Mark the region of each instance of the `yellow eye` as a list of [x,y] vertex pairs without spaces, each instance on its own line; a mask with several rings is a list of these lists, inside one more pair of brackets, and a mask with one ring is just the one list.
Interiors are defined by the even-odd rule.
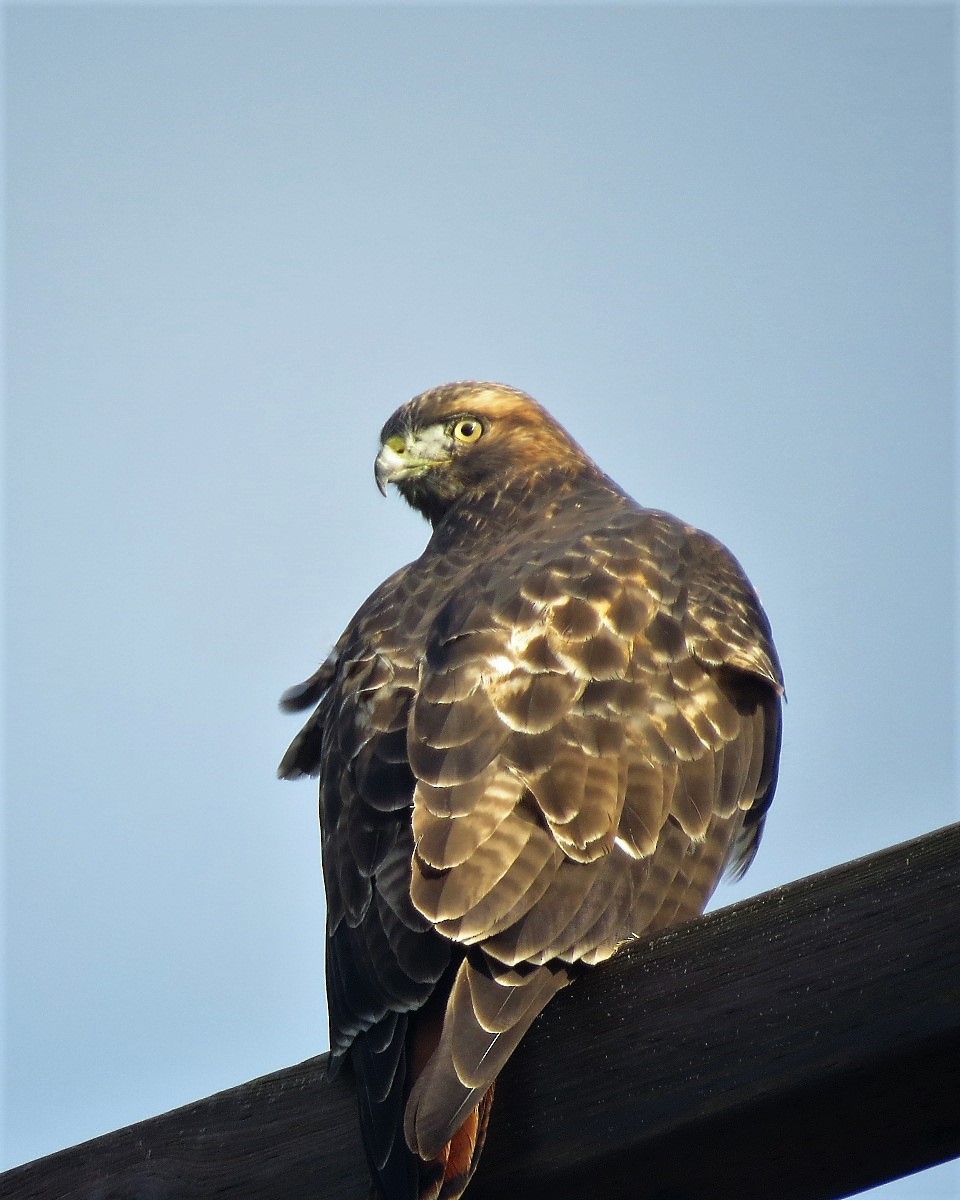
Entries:
[[482,436],[483,427],[480,421],[474,418],[461,418],[456,421],[452,428],[453,437],[460,442],[469,444],[477,441]]

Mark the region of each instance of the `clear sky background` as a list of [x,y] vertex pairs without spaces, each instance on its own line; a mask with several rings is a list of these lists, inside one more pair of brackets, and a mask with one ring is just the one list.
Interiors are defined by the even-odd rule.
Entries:
[[[699,6],[431,8],[6,6],[7,172],[5,961],[5,1167],[298,1062],[327,1048],[322,970],[323,911],[314,784],[279,784],[274,768],[298,724],[275,707],[281,690],[310,673],[372,587],[422,548],[428,530],[395,496],[382,501],[371,478],[378,430],[393,408],[422,389],[455,378],[496,378],[530,390],[639,501],[671,510],[723,538],[746,566],[769,610],[789,686],[780,791],[758,860],[741,886],[720,889],[723,904],[956,821],[954,517],[954,16],[951,6]],[[886,1188],[884,1196],[930,1200],[960,1196],[956,1164]]]

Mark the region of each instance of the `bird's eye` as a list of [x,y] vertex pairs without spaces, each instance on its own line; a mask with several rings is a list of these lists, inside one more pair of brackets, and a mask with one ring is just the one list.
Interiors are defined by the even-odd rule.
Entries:
[[461,418],[455,422],[452,428],[453,437],[459,442],[469,444],[477,441],[483,433],[483,427],[480,421],[474,418]]

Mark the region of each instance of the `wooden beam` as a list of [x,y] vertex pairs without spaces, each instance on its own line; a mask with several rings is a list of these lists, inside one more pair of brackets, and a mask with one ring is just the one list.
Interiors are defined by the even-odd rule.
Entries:
[[[960,1155],[960,824],[787,886],[637,944],[559,995],[531,1031],[500,1079],[485,1158],[468,1194],[470,1200],[490,1200],[507,1195],[565,1200],[600,1194],[607,1200],[830,1200]],[[0,1175],[0,1198],[14,1200],[361,1200],[368,1188],[349,1079],[323,1082],[325,1058],[320,1057]]]

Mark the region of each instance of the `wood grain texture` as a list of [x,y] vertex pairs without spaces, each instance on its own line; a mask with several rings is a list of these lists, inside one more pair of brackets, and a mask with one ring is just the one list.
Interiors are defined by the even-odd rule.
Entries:
[[[484,1159],[469,1192],[470,1200],[516,1195],[566,1200],[590,1195],[637,1200],[829,1200],[960,1155],[960,824],[781,888],[638,944],[561,993],[537,1022],[502,1075]],[[363,1200],[368,1188],[350,1081],[323,1082],[323,1056],[0,1175],[0,1197],[11,1200],[243,1200]]]

